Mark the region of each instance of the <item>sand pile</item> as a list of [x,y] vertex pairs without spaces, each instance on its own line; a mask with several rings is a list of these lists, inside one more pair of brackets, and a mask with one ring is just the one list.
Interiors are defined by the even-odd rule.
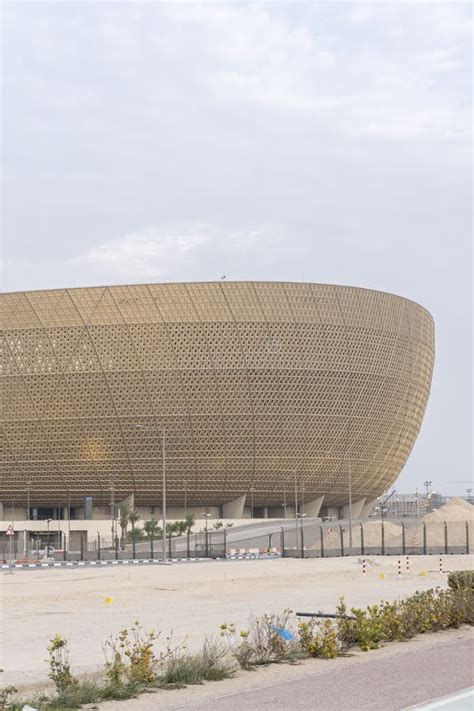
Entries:
[[[427,547],[445,547],[445,520],[448,525],[448,546],[466,546],[466,521],[469,525],[469,536],[472,546],[474,542],[474,506],[463,499],[455,498],[442,506],[437,510],[426,515],[421,521],[406,519],[405,524],[405,540],[407,548],[416,547],[423,548],[423,523],[426,523],[426,539]],[[377,520],[363,523],[365,549],[376,548],[381,548],[381,521]],[[385,549],[402,548],[402,525],[385,520],[384,525]],[[326,550],[340,549],[340,539],[339,524],[325,528],[324,533],[324,545]],[[353,544],[354,548],[360,548],[361,540],[360,524],[353,524]],[[344,545],[347,549],[349,542],[349,532],[347,524],[344,528]],[[315,544],[307,547],[320,550],[319,536],[317,536]]]
[[458,498],[453,498],[437,510],[430,513],[424,516],[423,520],[426,524],[447,521],[457,521],[459,522],[474,521],[474,506],[465,500]]

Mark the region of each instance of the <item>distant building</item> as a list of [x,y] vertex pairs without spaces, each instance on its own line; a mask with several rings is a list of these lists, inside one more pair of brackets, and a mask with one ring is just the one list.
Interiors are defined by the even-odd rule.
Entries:
[[[254,516],[280,517],[296,507],[310,516],[347,516],[350,486],[353,518],[365,515],[377,497],[395,482],[417,438],[430,392],[434,355],[434,321],[428,312],[414,302],[394,295],[360,288],[318,284],[270,282],[220,282],[133,285],[0,294],[3,341],[1,352],[3,444],[1,458],[0,519],[23,518],[28,507],[32,518],[106,518],[111,516],[112,502],[129,500],[143,518],[160,513],[163,429],[166,437],[167,500],[170,518],[183,516],[183,510],[231,518]],[[421,503],[400,497],[389,504],[403,515],[414,515]]]

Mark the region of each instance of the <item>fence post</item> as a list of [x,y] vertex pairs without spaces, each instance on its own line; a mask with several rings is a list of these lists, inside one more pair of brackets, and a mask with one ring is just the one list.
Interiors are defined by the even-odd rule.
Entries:
[[384,555],[385,555],[385,534],[384,523],[382,520],[381,525],[381,554]]
[[188,526],[186,536],[187,534],[187,556],[188,560],[191,556],[190,555],[190,529]]
[[63,560],[66,561],[67,559],[66,541],[66,538],[64,534],[63,554]]
[[135,532],[135,528],[133,528],[132,533],[132,556],[134,560],[136,557],[136,545]]
[[444,524],[444,541],[445,553],[447,556],[448,552],[448,528],[447,521],[445,521]]
[[324,527],[320,526],[320,542],[321,554],[321,558],[324,558],[325,556],[324,543],[324,535],[323,528]]
[[223,536],[223,545],[224,543],[223,552],[223,557],[226,558],[227,556],[227,531],[224,527]]
[[286,556],[285,551],[285,541],[284,530],[282,526],[281,528],[280,541],[281,555],[282,559],[283,558]]
[[84,561],[84,540],[83,535],[81,532],[80,541],[80,560],[83,561]]
[[101,560],[101,548],[100,533],[98,533],[97,546],[97,559],[100,560]]
[[423,522],[423,555],[426,555],[427,551],[427,539],[426,524],[427,523]]
[[361,555],[364,555],[365,553],[364,531],[363,525],[364,524],[360,523],[360,531],[361,551]]
[[172,533],[170,529],[168,536],[168,556],[171,560],[172,556],[172,540],[171,542]]
[[402,522],[402,553],[405,557],[406,553],[406,543],[405,528],[405,524],[406,523]]
[[467,520],[465,523],[466,547],[466,554],[469,554],[470,552],[469,532],[469,524]]
[[115,559],[118,560],[119,554],[119,539],[117,535],[116,534],[114,543],[115,547]]
[[154,542],[153,533],[151,530],[150,541],[150,556],[153,561],[154,558]]
[[304,542],[303,523],[303,519],[300,519],[301,523],[301,557],[303,560],[304,556]]
[[344,546],[343,531],[341,523],[339,526],[340,532],[340,544],[341,556],[344,556]]

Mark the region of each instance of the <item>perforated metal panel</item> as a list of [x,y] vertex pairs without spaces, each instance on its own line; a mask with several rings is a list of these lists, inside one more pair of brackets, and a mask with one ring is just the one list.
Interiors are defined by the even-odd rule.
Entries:
[[[160,496],[160,427],[166,428],[169,503],[182,506],[185,487],[188,504],[218,505],[254,489],[254,505],[281,505],[285,483],[296,475],[307,500],[325,494],[325,506],[347,503],[348,466],[352,468],[353,496],[375,498],[396,480],[418,435],[429,394],[434,356],[434,329],[431,315],[419,305],[394,295],[350,287],[300,283],[220,282],[216,283],[160,284],[0,294],[3,330],[1,349],[3,446],[0,500],[25,504],[28,486],[35,505],[60,504],[68,499],[80,506],[85,494],[92,495],[96,504],[107,504],[113,479],[117,498],[134,492],[137,504],[158,504]],[[136,429],[136,422],[151,430]]]

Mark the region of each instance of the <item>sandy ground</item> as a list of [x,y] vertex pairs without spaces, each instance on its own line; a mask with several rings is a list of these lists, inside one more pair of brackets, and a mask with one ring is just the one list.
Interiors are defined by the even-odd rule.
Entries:
[[[12,684],[21,689],[36,689],[47,680],[46,648],[50,639],[59,632],[69,641],[71,664],[76,674],[96,671],[104,662],[102,643],[111,635],[139,620],[145,629],[161,630],[163,638],[172,631],[176,643],[186,639],[190,649],[201,645],[204,636],[217,634],[219,624],[225,621],[245,626],[250,615],[268,612],[281,612],[285,607],[297,611],[333,611],[340,595],[344,595],[348,604],[360,606],[411,594],[417,590],[446,585],[447,575],[439,572],[439,557],[412,556],[410,560],[410,573],[404,572],[398,579],[396,558],[374,558],[365,578],[358,558],[258,560],[254,561],[225,561],[151,568],[138,566],[128,568],[82,569],[53,569],[0,574],[1,628],[0,687]],[[443,556],[444,571],[473,568],[473,556]],[[113,598],[109,605],[105,598]]]

